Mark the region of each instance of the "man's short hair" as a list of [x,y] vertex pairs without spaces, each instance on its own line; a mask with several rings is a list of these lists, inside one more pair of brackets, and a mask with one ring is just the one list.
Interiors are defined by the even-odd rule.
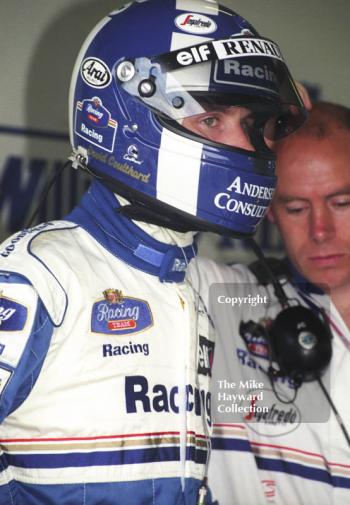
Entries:
[[309,136],[315,138],[322,139],[342,130],[347,130],[350,134],[350,109],[342,105],[329,102],[318,101],[314,103],[307,119],[303,126],[286,139],[280,142],[276,143],[276,150],[278,151],[279,147],[297,137],[305,137]]

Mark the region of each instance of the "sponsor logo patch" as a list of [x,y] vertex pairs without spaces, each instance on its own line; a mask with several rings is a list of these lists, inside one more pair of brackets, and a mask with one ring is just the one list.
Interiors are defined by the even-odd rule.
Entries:
[[28,310],[25,306],[9,298],[4,297],[0,295],[0,332],[19,331],[23,330],[27,320]]
[[82,63],[80,71],[81,72],[81,76],[85,83],[94,88],[101,89],[107,87],[111,83],[112,77],[109,69],[107,65],[101,60],[97,58],[86,58]]
[[149,350],[149,343],[138,343],[128,342],[120,345],[104,344],[102,347],[102,354],[104,358],[108,357],[129,356],[135,354],[143,354],[144,356],[148,356],[150,351]]
[[230,59],[216,62],[214,76],[214,81],[218,83],[229,84],[240,84],[244,86],[251,86],[260,87],[276,94],[278,93],[278,79],[271,62],[266,60],[264,64],[259,63],[259,58],[250,58],[248,65],[247,60],[243,61],[238,59]]
[[250,354],[256,357],[268,359],[269,355],[268,343],[266,339],[266,330],[263,325],[259,324],[251,324],[251,322],[245,323],[241,322],[239,330],[240,334],[244,341]]
[[125,335],[142,332],[153,326],[153,317],[148,302],[140,299],[124,296],[120,290],[109,288],[103,292],[104,298],[95,302],[92,309],[91,328],[93,332],[111,335]]
[[[128,414],[141,413],[153,413],[171,412],[179,414],[180,410],[179,406],[180,400],[179,386],[159,383],[153,385],[146,376],[139,375],[135,376],[125,376],[125,399],[126,411]],[[208,425],[211,426],[211,393],[203,389],[199,389],[196,385],[186,384],[185,388],[186,404],[186,411],[192,412],[197,416],[201,417],[205,414]]]
[[[240,214],[254,218],[260,218],[264,216],[274,192],[274,185],[270,186],[260,186],[256,184],[245,181],[242,182],[240,177],[238,175],[226,189],[227,190],[216,194],[214,198],[214,205],[218,208],[230,212]],[[243,195],[236,198],[236,194]]]
[[186,261],[180,258],[175,258],[174,261],[173,265],[171,270],[177,272],[183,272],[187,269],[187,265]]
[[267,389],[263,389],[250,392],[253,399],[249,401],[242,402],[242,405],[250,403],[250,410],[249,414],[244,416],[243,420],[250,429],[258,434],[271,437],[284,435],[293,431],[301,424],[301,414],[299,408],[292,402],[287,402],[288,398],[280,392],[279,395],[287,403],[283,403],[276,398],[274,391]]
[[139,159],[139,153],[138,148],[134,145],[130,145],[127,150],[126,154],[124,156],[124,160],[130,161],[139,165],[143,163],[143,161]]
[[211,376],[211,371],[213,362],[214,354],[214,343],[205,338],[204,336],[200,335],[199,338],[199,357],[198,370],[198,374],[207,375]]
[[216,31],[217,27],[215,21],[208,17],[201,14],[195,13],[185,13],[176,17],[175,24],[179,29],[188,33],[195,34],[208,34]]
[[48,222],[39,225],[35,227],[30,229],[26,229],[20,232],[11,239],[9,243],[5,244],[5,248],[4,250],[0,252],[1,257],[8,257],[15,249],[17,244],[24,238],[28,235],[32,233],[40,231],[45,228],[52,225],[52,223]]
[[77,135],[83,138],[92,144],[108,152],[112,152],[114,148],[115,139],[118,125],[116,120],[112,119],[110,112],[104,107],[102,101],[99,97],[96,96],[91,99],[86,99],[82,101],[78,101],[76,105],[75,126],[75,131]]
[[266,498],[271,500],[272,499],[274,500],[276,496],[276,481],[274,480],[269,479],[265,479],[261,481]]

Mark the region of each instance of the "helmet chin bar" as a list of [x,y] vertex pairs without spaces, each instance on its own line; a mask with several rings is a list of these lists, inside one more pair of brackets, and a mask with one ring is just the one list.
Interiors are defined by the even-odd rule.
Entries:
[[252,236],[254,232],[250,233],[234,232],[227,228],[207,222],[194,216],[192,216],[165,203],[148,196],[136,190],[131,188],[123,183],[97,171],[90,167],[85,166],[88,173],[99,180],[103,184],[114,193],[120,195],[131,203],[118,208],[118,212],[123,215],[133,220],[155,225],[170,229],[178,232],[185,233],[191,231],[199,232],[202,231],[209,231],[218,234],[232,237],[233,238],[246,238]]
[[[210,224],[193,216],[189,217],[182,211],[175,209],[168,205],[158,201],[150,200],[149,204],[137,200],[134,195],[128,199],[132,202],[128,205],[121,207],[120,213],[136,221],[140,221],[166,228],[179,232],[184,233],[191,231],[196,232],[206,232],[210,231],[217,234],[231,236],[234,238],[245,238],[253,235],[253,233],[249,234],[245,234],[237,232],[215,225]],[[142,199],[148,199],[143,194]],[[124,196],[120,190],[121,196]]]

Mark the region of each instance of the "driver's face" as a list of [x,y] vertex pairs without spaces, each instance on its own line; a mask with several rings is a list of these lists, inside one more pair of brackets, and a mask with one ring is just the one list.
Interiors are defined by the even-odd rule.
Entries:
[[216,109],[197,115],[186,118],[182,121],[182,126],[202,137],[215,142],[252,151],[256,150],[252,146],[249,136],[249,129],[254,125],[254,119],[250,110],[243,107],[222,107],[218,106]]

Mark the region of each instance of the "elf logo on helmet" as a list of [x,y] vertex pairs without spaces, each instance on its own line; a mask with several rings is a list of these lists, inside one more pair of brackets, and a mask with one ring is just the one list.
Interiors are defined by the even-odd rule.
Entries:
[[[230,40],[232,39],[219,40],[189,47],[184,50],[182,49],[174,52],[176,62],[174,67],[177,68],[176,64],[182,66],[192,65],[194,63],[199,63],[216,60],[223,60],[231,58],[246,57],[258,57],[265,56],[282,61],[283,58],[277,45],[270,41],[262,39],[256,39],[239,38]],[[175,63],[171,60],[171,64]],[[166,62],[169,64],[169,60]]]
[[86,58],[83,62],[81,66],[81,76],[85,83],[94,88],[98,88],[99,89],[107,87],[110,83],[112,79],[109,69],[105,63],[101,60],[97,58]]
[[216,31],[217,27],[216,23],[213,20],[206,16],[193,13],[185,13],[176,17],[175,24],[179,29],[188,33],[195,34],[208,34]]

